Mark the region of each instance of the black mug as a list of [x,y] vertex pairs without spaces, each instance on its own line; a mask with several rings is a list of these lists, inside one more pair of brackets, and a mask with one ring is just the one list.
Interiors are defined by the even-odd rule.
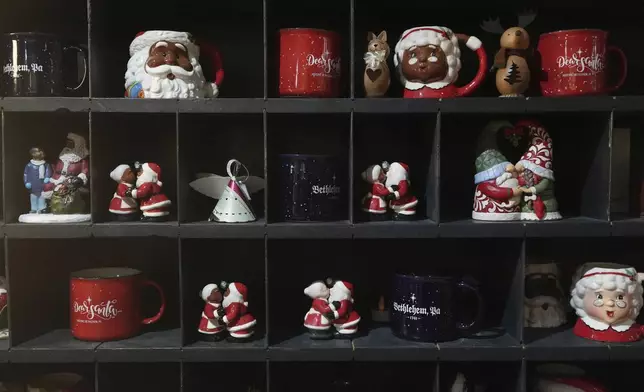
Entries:
[[[54,35],[41,33],[9,33],[2,36],[2,74],[0,86],[3,96],[14,97],[35,97],[62,96],[65,92],[79,90],[87,80],[88,68],[86,51],[77,46],[65,45],[61,39]],[[76,69],[76,63],[71,68],[65,61],[65,55],[70,49],[82,55],[84,67],[81,80],[77,86],[71,87],[65,84],[64,72],[68,69]]]
[[345,171],[338,159],[332,156],[320,155],[286,154],[280,156],[279,190],[280,204],[280,219],[287,221],[332,221],[346,219],[347,203]]
[[[394,278],[391,312],[391,327],[394,334],[404,339],[427,342],[443,342],[457,339],[467,335],[477,329],[483,318],[483,300],[477,288],[465,282],[450,277],[438,276],[424,276],[396,274]],[[457,291],[467,291],[473,293],[477,300],[477,314],[473,320],[459,320],[456,314],[460,313],[457,308],[462,305],[457,296]]]

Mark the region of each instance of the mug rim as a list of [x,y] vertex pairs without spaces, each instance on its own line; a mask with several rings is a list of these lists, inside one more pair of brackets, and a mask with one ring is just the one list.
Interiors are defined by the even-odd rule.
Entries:
[[397,277],[415,280],[430,281],[454,281],[458,279],[452,276],[442,275],[433,275],[429,274],[423,275],[414,275],[410,274],[396,273],[395,276]]
[[341,35],[337,31],[324,29],[320,28],[298,27],[292,27],[290,28],[283,28],[278,30],[279,34],[289,32],[304,32],[308,31],[311,32],[326,33],[334,35]]
[[600,32],[608,35],[608,31],[597,28],[580,28],[578,29],[566,29],[543,33],[539,36],[545,36],[563,33],[582,32],[592,32],[590,31]]
[[142,274],[142,271],[133,268],[125,267],[100,267],[96,268],[92,268],[80,270],[71,273],[71,279],[88,280],[95,280],[118,279],[136,276]]

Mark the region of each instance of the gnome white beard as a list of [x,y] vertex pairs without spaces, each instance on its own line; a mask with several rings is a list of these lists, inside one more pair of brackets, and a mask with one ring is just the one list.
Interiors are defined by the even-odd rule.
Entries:
[[[147,53],[144,53],[145,57],[142,61],[135,55],[128,64],[128,71],[126,75],[128,85],[140,83],[146,98],[206,98],[206,93],[204,87],[206,83],[202,68],[195,57],[191,57],[191,63],[194,70],[188,71],[179,66],[163,65],[152,68],[148,67],[146,63],[147,59]],[[171,73],[176,77],[171,80],[166,77]]]
[[[511,173],[506,172],[497,177],[496,182],[497,186],[504,188],[515,188],[519,186],[518,180],[513,177]],[[517,205],[520,201],[521,195],[516,195],[509,199],[508,203],[511,206]]]
[[[548,296],[539,296],[531,299],[525,299],[525,304],[524,308],[525,316],[525,326],[539,328],[552,328],[560,326],[566,322],[566,318],[565,311],[562,305],[556,298]],[[546,310],[541,306],[547,304]]]

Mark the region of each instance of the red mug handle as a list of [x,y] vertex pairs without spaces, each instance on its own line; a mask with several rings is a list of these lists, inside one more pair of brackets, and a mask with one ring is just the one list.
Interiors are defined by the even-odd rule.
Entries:
[[212,62],[213,68],[213,75],[215,79],[213,82],[217,85],[217,88],[219,88],[224,78],[224,71],[221,57],[220,53],[217,48],[213,45],[206,42],[200,42],[199,45],[202,51],[208,54]]
[[160,285],[153,281],[149,280],[145,280],[143,283],[144,286],[151,286],[155,288],[159,294],[161,300],[161,304],[160,308],[158,312],[155,316],[148,318],[142,319],[142,324],[146,325],[154,323],[158,321],[163,315],[165,310],[166,302],[164,293]]
[[607,92],[615,91],[623,85],[626,79],[627,75],[627,58],[624,52],[619,48],[615,46],[609,45],[607,47],[607,51],[616,53],[620,57],[621,63],[621,69],[620,76],[616,84],[612,86],[606,88]]

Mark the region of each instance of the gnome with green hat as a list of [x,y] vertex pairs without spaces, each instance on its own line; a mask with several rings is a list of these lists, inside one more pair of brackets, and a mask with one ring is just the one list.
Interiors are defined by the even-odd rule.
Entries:
[[521,216],[520,203],[522,192],[519,186],[514,166],[496,149],[487,149],[480,154],[475,161],[476,173],[474,180],[476,186],[473,207],[472,218],[476,220],[491,221],[503,221],[520,220]]

